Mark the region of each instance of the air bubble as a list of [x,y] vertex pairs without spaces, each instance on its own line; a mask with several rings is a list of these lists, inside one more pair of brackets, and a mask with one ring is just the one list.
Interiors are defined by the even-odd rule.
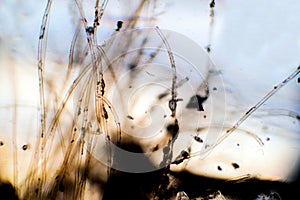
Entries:
[[26,151],[27,150],[31,147],[27,144],[26,144],[22,146],[22,150]]

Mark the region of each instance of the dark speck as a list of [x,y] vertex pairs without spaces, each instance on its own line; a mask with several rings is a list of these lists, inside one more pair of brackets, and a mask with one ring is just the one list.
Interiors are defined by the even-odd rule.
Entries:
[[267,136],[266,141],[270,141],[270,138],[268,137]]
[[2,141],[0,141],[0,146],[3,146],[4,144],[4,142]]
[[236,163],[232,163],[232,166],[235,168],[233,169],[238,169],[240,166]]
[[165,118],[168,116],[166,115],[162,116]]
[[298,77],[297,82],[300,83],[300,77]]
[[213,87],[213,91],[217,91],[217,88],[215,87]]
[[128,64],[129,69],[132,70],[136,68],[137,66],[137,64],[135,63],[132,63]]
[[206,118],[208,116],[204,115],[203,118]]
[[127,114],[127,118],[131,120],[135,120],[134,119],[132,116],[128,115]]
[[117,27],[116,31],[119,31],[122,27],[123,21],[117,21]]
[[207,46],[206,49],[209,54],[211,51],[211,50],[210,46]]
[[219,166],[216,168],[220,171],[222,171],[222,168]]
[[198,136],[194,136],[194,138],[197,142],[202,143],[203,143],[203,140]]
[[237,146],[240,146],[239,142],[238,144],[237,142]]

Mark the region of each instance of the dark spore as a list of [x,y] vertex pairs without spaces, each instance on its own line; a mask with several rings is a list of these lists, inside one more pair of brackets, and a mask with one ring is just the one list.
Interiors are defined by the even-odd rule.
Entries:
[[0,146],[3,146],[4,144],[4,142],[2,141],[0,141]]
[[27,151],[25,150],[29,149],[29,145],[26,144],[22,146],[22,150]]
[[270,141],[270,138],[268,137],[267,136],[266,141]]
[[118,31],[122,28],[123,22],[124,21],[117,21],[117,27],[116,31]]
[[210,45],[209,44],[206,48],[207,53],[210,53],[211,51]]
[[127,114],[127,118],[131,120],[135,120],[134,119],[132,116],[128,115]]
[[220,171],[222,171],[222,168],[219,166],[217,166],[217,169]]
[[240,166],[236,163],[232,163],[232,166],[235,168],[233,169],[238,169]]
[[75,128],[74,126],[74,132],[78,131],[77,130],[76,126]]
[[198,136],[194,136],[194,138],[197,142],[202,143],[203,143],[203,140]]
[[239,142],[238,144],[237,142],[237,146],[240,146]]
[[74,141],[74,139],[72,139],[71,142],[72,144]]
[[94,27],[90,26],[86,28],[86,32],[90,34],[94,34]]
[[204,120],[207,116],[205,115],[203,116]]
[[215,87],[213,87],[213,91],[217,91],[217,88]]
[[215,0],[212,0],[209,6],[211,7],[209,8],[214,8],[215,6]]
[[274,86],[274,89],[277,89],[277,86]]
[[297,82],[300,83],[300,77],[298,77]]
[[166,118],[167,116],[168,115],[163,115],[163,118]]
[[203,105],[202,104],[206,101],[208,97],[203,97],[199,95],[195,95],[191,97],[189,102],[186,107],[186,108],[191,109],[197,109],[197,111],[204,111]]

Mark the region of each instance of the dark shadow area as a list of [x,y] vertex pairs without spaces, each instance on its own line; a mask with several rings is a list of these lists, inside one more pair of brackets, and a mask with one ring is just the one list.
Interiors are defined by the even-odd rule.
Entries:
[[[178,188],[179,191],[184,191],[191,198],[202,197],[206,197],[219,191],[225,196],[231,198],[235,199],[250,200],[256,199],[259,195],[263,194],[268,195],[275,193],[279,194],[281,199],[293,199],[299,195],[300,186],[298,181],[292,183],[288,183],[275,181],[264,181],[256,179],[251,179],[236,181],[227,181],[216,179],[206,178],[192,175],[188,173],[179,173],[175,175],[180,181],[180,185]],[[276,199],[276,197],[273,198]]]
[[[178,192],[183,191],[188,195],[190,199],[193,199],[201,197],[204,199],[212,199],[214,194],[221,192],[222,195],[230,199],[253,200],[259,197],[268,199],[281,200],[298,199],[300,186],[298,181],[292,183],[288,183],[275,181],[264,181],[256,179],[251,179],[236,181],[228,181],[217,179],[208,178],[196,176],[188,173],[174,173],[170,172],[167,174],[174,178],[172,183],[169,179],[164,179],[163,169],[158,171],[145,173],[125,173],[119,172],[109,180],[106,186],[103,200],[112,199],[151,199],[154,195],[162,197],[161,199],[170,199],[171,197],[175,197]],[[157,190],[161,183],[163,187],[167,188],[168,185],[172,185],[169,190],[164,190],[162,194]],[[166,181],[165,184],[161,182]]]
[[3,200],[17,200],[19,199],[17,195],[14,187],[9,183],[0,183],[0,199]]
[[[170,171],[166,168],[150,172],[142,173],[131,173],[114,170],[104,189],[103,200],[118,199],[151,199],[154,197],[158,197],[158,199],[167,199],[174,198],[178,192],[184,191],[188,195],[190,199],[198,198],[200,197],[204,199],[213,199],[215,194],[220,193],[227,198],[232,199],[252,200],[260,198],[263,199],[295,199],[299,194],[300,185],[299,178],[293,183],[274,181],[265,181],[252,178],[249,178],[241,180],[223,180],[197,176],[186,172],[175,173]],[[143,163],[137,163],[131,160],[128,160],[120,155],[116,155],[121,165],[149,165],[149,168],[154,167],[146,157],[138,161]],[[132,152],[142,152],[140,148],[134,144],[129,143],[123,144],[122,148]]]

